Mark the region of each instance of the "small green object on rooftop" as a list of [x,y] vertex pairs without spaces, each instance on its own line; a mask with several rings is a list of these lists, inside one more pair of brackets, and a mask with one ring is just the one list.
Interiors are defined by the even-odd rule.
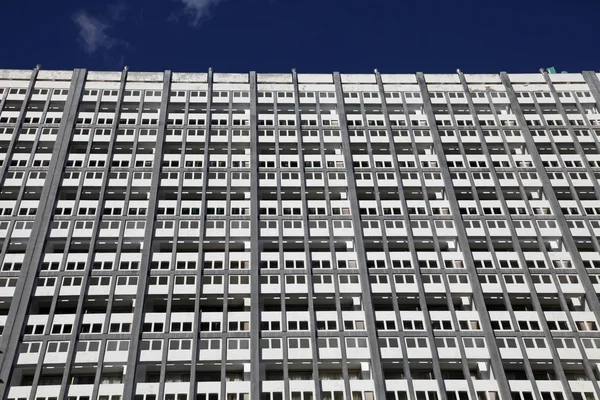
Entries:
[[547,68],[548,73],[551,74],[555,74],[556,72],[556,71],[555,67],[551,67]]

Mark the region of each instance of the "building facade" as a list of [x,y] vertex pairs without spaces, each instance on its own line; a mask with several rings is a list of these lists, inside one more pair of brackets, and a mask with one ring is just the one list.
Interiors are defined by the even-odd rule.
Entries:
[[0,369],[2,400],[587,400],[600,399],[600,301],[600,81],[597,73],[446,75],[343,74],[175,73],[49,71],[1,70],[0,75]]

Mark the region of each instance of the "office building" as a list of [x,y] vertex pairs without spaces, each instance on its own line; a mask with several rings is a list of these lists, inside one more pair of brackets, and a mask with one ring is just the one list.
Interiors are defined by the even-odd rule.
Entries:
[[49,71],[0,70],[0,375],[3,400],[599,400],[600,358],[600,182],[600,81],[597,73],[471,74],[304,74],[131,72]]

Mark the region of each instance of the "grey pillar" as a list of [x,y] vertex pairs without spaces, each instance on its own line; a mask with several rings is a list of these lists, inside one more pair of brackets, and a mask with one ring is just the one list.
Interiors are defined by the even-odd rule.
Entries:
[[308,205],[306,193],[306,187],[303,146],[302,129],[300,107],[298,79],[295,68],[292,72],[292,79],[294,87],[295,111],[298,139],[298,151],[299,159],[300,179],[301,183],[300,192],[303,205],[304,243],[304,248],[308,258],[307,269],[308,305],[310,317],[311,328],[311,346],[313,362],[313,378],[315,386],[315,400],[321,400],[321,386],[319,377],[318,362],[318,350],[317,327],[316,316],[314,306],[313,279],[312,260],[310,248],[310,226],[308,214]]
[[591,91],[592,95],[596,101],[597,104],[600,104],[600,82],[596,74],[596,72],[592,71],[584,71],[582,74]]
[[203,245],[205,234],[206,218],[207,220],[206,210],[207,206],[206,192],[208,185],[208,181],[209,161],[208,156],[210,140],[211,114],[213,71],[211,67],[208,72],[207,80],[208,84],[207,91],[207,98],[205,138],[202,171],[202,208],[200,214],[201,218],[199,228],[200,232],[199,243],[199,253],[197,273],[196,277],[197,285],[196,292],[195,315],[195,321],[193,331],[192,352],[190,378],[190,388],[189,399],[194,400],[197,392],[197,381],[196,366],[199,354],[200,326],[200,319],[201,315],[200,308],[200,298],[202,294],[204,271],[203,263],[204,259],[204,252]]
[[500,395],[502,399],[511,399],[510,388],[502,364],[500,354],[495,343],[495,337],[485,303],[482,290],[479,284],[478,276],[467,238],[467,234],[463,223],[459,206],[452,183],[452,179],[444,153],[442,142],[438,131],[432,105],[424,75],[423,73],[417,73],[417,79],[421,92],[425,112],[428,118],[433,140],[434,149],[438,157],[439,164],[444,182],[446,194],[454,221],[457,233],[457,238],[462,252],[473,291],[474,304],[476,304],[483,332],[487,342],[494,374],[498,384]]
[[[588,294],[595,294],[595,291],[583,263],[583,260],[578,250],[565,217],[561,210],[560,204],[553,189],[540,155],[537,150],[537,148],[517,99],[516,95],[509,78],[507,72],[501,72],[500,76],[503,84],[505,86],[512,110],[516,117],[523,135],[527,149],[530,154],[543,188],[545,194],[551,207],[557,223],[563,235],[562,237],[566,247],[571,257],[574,267],[580,278],[583,286]],[[591,309],[594,313],[597,320],[600,320],[600,302],[597,295],[588,295],[586,298]]]
[[[127,78],[127,69],[125,69],[122,74],[119,92],[109,145],[107,159],[103,171],[102,184],[99,197],[96,215],[94,219],[94,229],[90,239],[90,245],[86,263],[87,267],[82,282],[80,300],[77,304],[76,316],[70,341],[65,366],[65,372],[62,379],[61,390],[57,399],[66,399],[68,391],[69,378],[70,372],[75,361],[76,347],[83,318],[83,308],[90,283],[90,279],[92,272],[92,264],[94,259],[96,239],[98,238],[108,183],[110,172],[113,151],[118,132],[117,130],[121,105],[123,101],[125,86]],[[123,221],[123,225],[127,222]]]
[[250,164],[251,184],[250,195],[251,205],[250,210],[251,220],[250,224],[251,232],[251,257],[250,261],[251,275],[251,319],[250,323],[251,335],[250,347],[251,353],[251,372],[250,370],[251,383],[250,396],[251,400],[259,400],[262,392],[261,378],[260,321],[261,306],[260,297],[260,246],[259,204],[258,143],[257,77],[256,72],[252,71],[249,76],[250,88],[250,149],[251,155]]
[[6,327],[0,341],[0,349],[4,354],[0,368],[0,379],[5,383],[0,385],[0,398],[5,399],[8,393],[6,389],[10,382],[13,364],[16,359],[20,341],[26,323],[31,296],[35,288],[36,280],[41,259],[42,259],[47,236],[51,222],[71,138],[77,115],[77,110],[82,93],[86,74],[85,70],[77,69],[74,70],[62,120],[54,147],[50,164],[40,199],[31,236],[27,248],[15,292],[17,295],[13,298],[7,319]]
[[[415,267],[416,277],[418,281],[421,308],[426,311],[427,305],[423,295],[424,294],[422,281],[418,267],[418,260],[416,251],[414,245],[412,231],[410,227],[410,220],[408,212],[403,183],[400,174],[400,170],[389,115],[385,94],[384,85],[380,74],[377,70],[375,75],[381,101],[382,109],[389,138],[389,144],[394,173],[397,177],[396,181],[398,185],[398,196],[402,205],[403,220],[406,227],[408,244],[410,249],[412,261]],[[408,396],[410,400],[415,400],[415,392],[412,380],[408,356],[403,357],[403,365],[409,393]],[[394,274],[389,274],[390,285],[392,289],[392,297],[396,298],[394,308],[398,309],[397,293],[393,279]],[[401,350],[403,355],[407,355],[407,349],[404,335],[399,337]],[[437,359],[437,349],[435,346],[435,341],[429,338],[433,353]],[[436,380],[442,389],[439,377],[436,373]],[[400,311],[398,310],[398,323],[401,324]],[[404,101],[402,105],[406,113],[406,105]],[[381,228],[385,232],[385,225]],[[426,321],[430,320],[428,314]],[[389,248],[387,251],[389,256]]]
[[355,236],[354,240],[357,257],[357,261],[362,291],[362,307],[364,311],[368,342],[371,355],[371,373],[374,383],[376,399],[384,400],[386,393],[378,342],[377,337],[377,331],[375,323],[375,313],[373,307],[371,296],[371,288],[367,266],[366,253],[363,241],[363,236],[359,204],[356,191],[356,182],[354,173],[352,156],[343,96],[343,91],[341,79],[339,72],[334,72],[333,76],[336,89],[336,95],[342,141],[342,145],[346,170],[348,187],[348,198],[350,203],[351,209],[353,228]]
[[[7,170],[8,170],[16,142],[17,142],[24,119],[25,118],[27,105],[31,98],[34,87],[40,67],[38,65],[32,72],[30,81],[21,107],[20,112],[14,127],[14,131],[8,148],[4,162],[0,168],[0,186],[3,185]],[[5,91],[4,99],[6,99],[8,92],[8,88]],[[75,71],[72,78],[72,83],[75,76]],[[46,101],[49,103],[50,99]],[[41,134],[41,128],[39,134]],[[0,111],[2,111],[1,107]]]
[[[463,73],[459,73],[459,78],[463,87],[470,112],[474,119],[474,124],[480,139],[483,152],[489,165],[489,172],[493,178],[494,186],[504,214],[513,244],[515,253],[517,253],[522,266],[524,278],[532,292],[531,295],[531,300],[540,322],[544,336],[554,359],[559,359],[558,353],[552,340],[553,338],[547,323],[545,315],[540,303],[529,269],[527,267],[525,258],[519,241],[517,232],[515,228],[498,178],[492,160],[481,126],[477,118],[477,112],[466,80]],[[572,396],[564,371],[561,364],[557,363],[555,367],[558,376],[568,396]],[[533,378],[531,367],[528,356],[524,353],[524,360],[525,368],[530,377]],[[539,387],[535,379],[532,384],[536,398],[540,398]],[[511,319],[515,327],[517,327],[515,314],[509,301]],[[500,281],[504,294],[508,294],[505,282]],[[524,349],[523,337],[516,338]],[[498,126],[501,126],[496,115],[495,115]]]
[[160,181],[167,114],[167,108],[170,94],[171,78],[171,71],[168,70],[164,72],[161,104],[154,156],[152,175],[145,231],[136,297],[129,350],[129,355],[124,376],[124,383],[123,400],[132,400],[135,394],[136,374],[140,351],[139,347],[143,325],[145,296],[147,291],[152,252],[152,243],[154,235],[158,198],[158,192]]

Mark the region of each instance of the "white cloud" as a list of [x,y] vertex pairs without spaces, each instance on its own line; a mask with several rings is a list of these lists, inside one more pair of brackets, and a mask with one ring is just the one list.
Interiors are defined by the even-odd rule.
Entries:
[[101,20],[90,15],[84,11],[80,11],[73,16],[73,21],[77,26],[79,30],[79,40],[83,46],[85,51],[89,53],[93,53],[100,48],[109,49],[114,46],[117,41],[106,33],[109,26]]
[[177,0],[183,3],[184,9],[184,13],[190,15],[192,25],[197,25],[203,17],[207,16],[212,6],[216,5],[223,0]]
[[129,6],[122,0],[118,0],[117,2],[106,5],[106,12],[100,15],[92,15],[84,10],[79,11],[73,15],[72,19],[79,31],[78,40],[81,44],[86,52],[91,54],[101,49],[108,50],[117,45],[129,47],[128,43],[111,35],[110,32],[114,25],[123,22],[124,18],[129,10]]
[[107,9],[110,19],[114,22],[122,20],[124,16],[129,9],[128,5],[122,1],[118,1],[118,2],[111,4],[107,5]]

